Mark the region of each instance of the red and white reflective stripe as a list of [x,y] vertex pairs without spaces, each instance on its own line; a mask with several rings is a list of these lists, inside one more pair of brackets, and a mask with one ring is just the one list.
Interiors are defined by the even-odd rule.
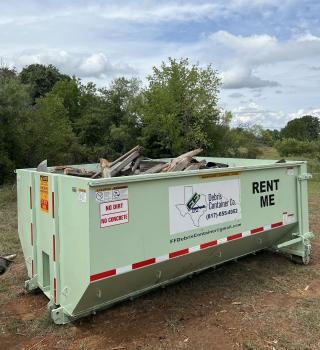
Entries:
[[32,188],[30,185],[29,190],[29,197],[30,197],[29,201],[30,205],[30,209],[32,209],[32,203],[33,205],[32,200]]
[[53,191],[52,193],[52,217],[54,220],[55,216],[55,196]]
[[53,269],[53,291],[54,303],[55,305],[57,300],[56,297],[57,295],[56,290],[57,286],[56,285],[56,275],[57,277],[56,268],[56,239],[55,234],[53,234],[52,239],[52,251]]
[[55,234],[53,234],[52,241],[52,252],[53,250],[52,255],[53,261],[55,264],[56,260],[56,243]]
[[30,243],[32,248],[31,251],[31,277],[33,278],[35,274],[34,252],[34,244],[33,225],[33,209],[32,211],[33,206],[32,189],[31,185],[30,187],[29,185],[29,199],[30,217],[30,223],[29,227],[30,233]]
[[[57,255],[57,244],[56,235],[54,232],[52,235],[52,253],[53,273],[53,300],[54,304],[57,304]],[[53,225],[54,229],[56,229],[55,214],[55,194],[53,191],[51,197],[52,203],[51,201],[52,207],[52,215]]]
[[57,297],[56,283],[56,279],[54,276],[53,285],[53,290],[54,304],[56,304],[56,299],[57,301],[56,295]]
[[33,246],[33,224],[31,221],[30,226],[30,240],[31,242],[30,241],[32,248]]
[[281,221],[275,223],[261,227],[258,227],[250,230],[235,234],[195,246],[172,252],[155,258],[151,258],[143,261],[133,263],[133,264],[113,269],[96,274],[90,276],[90,282],[92,282],[106,278],[118,275],[129,272],[133,270],[157,263],[158,263],[172,259],[188,254],[198,251],[206,249],[229,242],[243,238],[273,229],[286,225]]

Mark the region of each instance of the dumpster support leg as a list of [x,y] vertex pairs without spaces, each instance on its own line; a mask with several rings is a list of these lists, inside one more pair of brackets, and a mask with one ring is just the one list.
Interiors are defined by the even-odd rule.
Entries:
[[[63,307],[57,307],[59,308],[51,309],[51,317],[55,324],[60,324],[60,325],[68,323],[71,321],[71,317],[66,313]],[[50,308],[50,302],[48,305],[48,308]]]
[[32,292],[38,289],[37,275],[32,278],[26,281],[25,282],[25,288],[28,293]]
[[303,234],[295,234],[297,237],[288,241],[279,244],[274,247],[278,251],[291,255],[291,257],[294,262],[306,265],[310,262],[311,256],[311,245],[310,240],[315,236],[311,232],[307,232]]

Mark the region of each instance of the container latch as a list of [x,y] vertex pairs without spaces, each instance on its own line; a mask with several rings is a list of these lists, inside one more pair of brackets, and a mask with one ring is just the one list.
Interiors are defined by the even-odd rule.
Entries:
[[308,173],[304,173],[300,175],[299,174],[298,179],[299,181],[308,180],[312,178],[312,174]]

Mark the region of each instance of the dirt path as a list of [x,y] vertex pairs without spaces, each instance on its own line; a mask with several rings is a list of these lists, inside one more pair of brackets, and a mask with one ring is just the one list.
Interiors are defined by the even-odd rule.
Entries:
[[[156,291],[133,301],[123,303],[111,309],[62,327],[55,326],[48,317],[46,309],[47,299],[42,295],[28,295],[24,292],[23,285],[26,276],[21,254],[8,273],[1,279],[0,290],[0,349],[28,349],[32,350],[47,349],[106,349],[127,350],[132,349],[149,350],[172,349],[203,349],[226,350],[236,349],[257,350],[265,349],[278,350],[320,350],[320,236],[316,236],[313,244],[314,258],[311,264],[305,267],[294,264],[282,256],[266,252],[244,258],[237,263],[228,263],[215,270],[210,270],[195,277],[168,288]],[[320,206],[319,183],[310,197],[310,219],[312,232],[320,232],[320,219],[318,212]]]

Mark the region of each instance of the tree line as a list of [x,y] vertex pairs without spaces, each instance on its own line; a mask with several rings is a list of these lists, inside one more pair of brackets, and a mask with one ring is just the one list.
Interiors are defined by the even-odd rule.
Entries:
[[[283,132],[265,130],[259,126],[231,128],[232,114],[218,109],[218,98],[220,83],[217,71],[210,65],[203,67],[191,63],[186,59],[169,59],[158,67],[154,67],[144,84],[138,79],[121,77],[112,81],[109,86],[100,88],[92,83],[83,83],[80,79],[62,73],[52,65],[30,64],[20,72],[4,67],[0,68],[0,184],[11,178],[15,168],[34,167],[45,158],[50,165],[96,162],[101,157],[111,160],[138,144],[144,146],[146,155],[154,158],[174,156],[197,147],[202,147],[207,155],[231,157],[243,157],[256,158],[260,153],[259,145],[277,142],[283,138]],[[311,126],[310,132],[316,130],[316,126]]]

